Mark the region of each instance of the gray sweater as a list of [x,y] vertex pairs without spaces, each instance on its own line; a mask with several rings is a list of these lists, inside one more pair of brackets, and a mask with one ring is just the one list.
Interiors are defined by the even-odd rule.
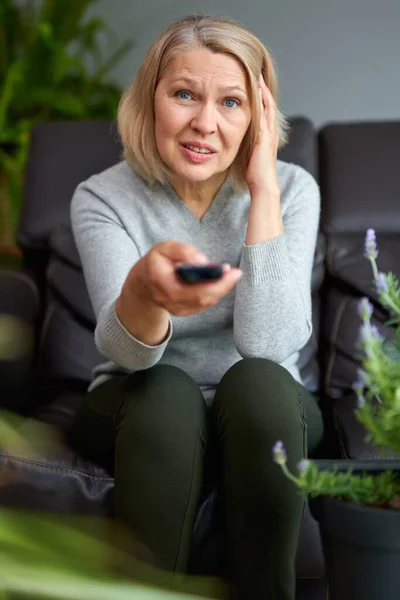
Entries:
[[[89,390],[118,373],[128,373],[149,368],[157,363],[175,365],[186,371],[200,386],[207,401],[211,401],[216,386],[225,372],[243,357],[263,357],[279,363],[290,371],[297,381],[301,381],[297,364],[299,350],[306,344],[312,332],[311,309],[311,273],[319,220],[320,204],[319,189],[313,177],[300,167],[278,161],[277,170],[280,187],[284,234],[256,245],[245,246],[245,238],[251,194],[234,190],[227,179],[222,186],[208,211],[200,222],[170,186],[157,183],[151,187],[124,161],[78,185],[72,200],[71,211],[73,232],[81,259],[87,286],[97,321],[95,340],[99,352],[111,361],[100,365],[95,369]],[[116,316],[115,303],[127,275],[132,266],[156,244],[167,240],[189,242],[206,254],[211,261],[226,262],[243,270],[243,277],[233,290],[215,306],[201,313],[187,317],[170,317],[169,337],[159,346],[149,346],[132,337]]]

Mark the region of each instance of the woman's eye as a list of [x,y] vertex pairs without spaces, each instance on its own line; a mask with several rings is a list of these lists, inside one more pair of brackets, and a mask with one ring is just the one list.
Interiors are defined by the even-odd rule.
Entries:
[[191,95],[186,91],[180,91],[175,95],[181,99],[186,100],[191,98]]
[[234,107],[239,105],[239,104],[238,100],[230,98],[229,98],[224,101],[226,106],[229,108],[234,108]]

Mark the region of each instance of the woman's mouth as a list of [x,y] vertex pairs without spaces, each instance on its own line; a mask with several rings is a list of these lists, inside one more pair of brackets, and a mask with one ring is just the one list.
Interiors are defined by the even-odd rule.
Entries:
[[186,144],[184,144],[185,147],[196,152],[201,153],[208,154],[212,152],[208,149],[204,147],[200,147],[192,145]]
[[197,146],[194,144],[182,144],[181,147],[183,154],[193,162],[198,163],[202,163],[207,161],[211,159],[217,152],[209,147],[201,146]]

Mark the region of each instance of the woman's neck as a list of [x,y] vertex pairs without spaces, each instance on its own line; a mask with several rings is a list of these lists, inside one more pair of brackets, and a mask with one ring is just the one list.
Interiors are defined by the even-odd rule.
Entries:
[[222,173],[204,182],[191,182],[178,178],[173,179],[169,182],[175,190],[177,194],[188,207],[196,213],[203,211],[204,215],[212,203],[222,185],[227,177],[227,173]]

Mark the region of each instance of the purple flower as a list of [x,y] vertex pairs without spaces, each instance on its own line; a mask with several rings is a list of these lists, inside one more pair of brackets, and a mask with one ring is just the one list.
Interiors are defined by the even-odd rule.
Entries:
[[359,335],[358,344],[365,344],[375,339],[378,340],[382,340],[382,336],[379,331],[376,325],[372,325],[368,322],[362,324],[360,328]]
[[363,344],[367,342],[370,338],[370,325],[369,323],[367,324],[362,324],[359,330],[359,334],[357,343],[359,344]]
[[365,241],[364,256],[368,259],[376,259],[378,255],[378,250],[376,242],[376,235],[374,229],[368,229],[366,233]]
[[359,379],[355,380],[352,385],[352,389],[357,393],[358,396],[358,393],[362,393],[362,392],[364,389],[364,382],[363,382],[360,377]]
[[369,377],[368,373],[364,370],[358,367],[357,372],[359,380],[363,383],[363,387],[366,386],[368,386],[369,382]]
[[371,335],[371,337],[378,340],[382,340],[383,338],[376,325],[371,325],[370,331]]
[[282,441],[277,441],[274,445],[272,450],[273,456],[274,461],[279,465],[283,465],[286,464],[287,458],[287,456],[285,448]]
[[357,309],[358,311],[359,316],[364,320],[369,320],[372,315],[373,311],[373,307],[371,303],[369,302],[368,298],[364,297],[358,303]]
[[358,367],[357,372],[358,378],[356,379],[352,385],[352,389],[356,392],[358,391],[362,392],[366,386],[367,388],[369,384],[369,377],[366,371]]
[[302,459],[297,465],[297,467],[300,473],[305,473],[308,469],[310,465],[310,461],[307,459]]
[[379,294],[382,293],[387,292],[389,288],[388,287],[387,279],[385,274],[379,271],[377,279],[375,280],[376,290]]
[[357,405],[360,409],[364,407],[366,403],[366,400],[364,396],[360,391],[358,394],[357,392]]

